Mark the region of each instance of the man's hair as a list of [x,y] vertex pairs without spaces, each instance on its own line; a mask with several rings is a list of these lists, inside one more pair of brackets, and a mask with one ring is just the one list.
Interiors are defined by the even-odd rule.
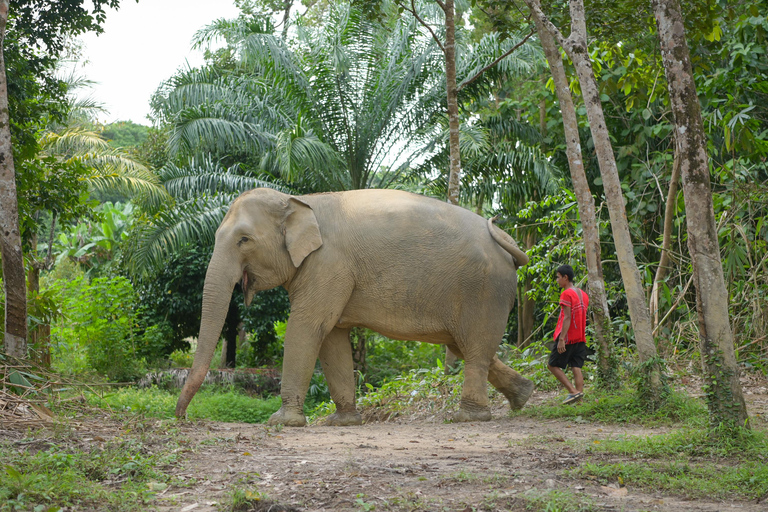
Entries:
[[562,265],[557,268],[557,273],[558,273],[562,276],[567,276],[571,284],[574,280],[574,273],[573,268],[569,265]]

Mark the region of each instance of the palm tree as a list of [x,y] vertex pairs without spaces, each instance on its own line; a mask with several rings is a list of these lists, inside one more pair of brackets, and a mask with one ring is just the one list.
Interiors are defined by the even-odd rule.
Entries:
[[413,22],[399,21],[388,27],[366,19],[357,7],[344,3],[330,5],[321,23],[315,26],[299,25],[297,38],[289,43],[271,32],[271,27],[255,24],[252,17],[244,15],[233,21],[220,20],[199,32],[197,46],[204,46],[219,38],[226,40],[238,57],[234,69],[189,70],[173,78],[156,103],[159,116],[171,124],[171,151],[175,154],[197,154],[208,151],[228,155],[259,154],[259,168],[293,183],[299,180],[320,190],[341,190],[391,185],[403,169],[401,165],[413,149],[422,129],[427,126],[441,97],[436,93],[435,54],[431,41],[414,36]]

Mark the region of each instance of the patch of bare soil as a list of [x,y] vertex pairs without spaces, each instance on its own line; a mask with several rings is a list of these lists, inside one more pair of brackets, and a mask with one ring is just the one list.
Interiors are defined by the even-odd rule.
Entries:
[[[566,439],[597,441],[624,436],[644,436],[663,433],[666,429],[506,417],[507,409],[498,405],[492,421],[483,423],[449,424],[440,419],[410,421],[406,419],[370,423],[357,427],[314,426],[278,429],[246,424],[198,423],[181,425],[182,435],[188,437],[191,449],[180,466],[169,471],[187,486],[170,488],[158,498],[161,511],[203,512],[218,510],[233,486],[263,493],[268,501],[250,510],[352,511],[380,510],[421,511],[525,510],[526,497],[556,489],[567,490],[592,502],[598,509],[629,511],[766,511],[766,503],[702,501],[640,491],[615,484],[604,486],[593,480],[568,477],[565,472],[583,461],[581,450],[565,443]],[[531,401],[538,402],[553,394],[537,392]]]

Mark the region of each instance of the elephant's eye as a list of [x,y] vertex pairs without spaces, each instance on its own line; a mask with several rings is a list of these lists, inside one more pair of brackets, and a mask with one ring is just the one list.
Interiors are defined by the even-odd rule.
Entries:
[[242,236],[238,242],[238,246],[248,241],[249,240],[248,237],[244,236],[243,237]]

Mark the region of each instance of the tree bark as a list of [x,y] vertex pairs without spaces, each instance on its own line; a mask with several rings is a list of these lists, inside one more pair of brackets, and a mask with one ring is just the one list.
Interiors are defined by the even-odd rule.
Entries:
[[[532,289],[532,283],[533,279],[530,275],[526,275],[525,281],[523,283],[523,288],[520,294],[520,298],[518,306],[519,315],[518,338],[518,347],[523,348],[530,344],[530,338],[534,328],[535,320],[535,301],[527,297],[527,293]],[[530,231],[524,235],[524,246],[526,251],[530,250],[536,243],[536,235],[534,231]]]
[[[657,354],[652,332],[650,316],[643,287],[642,278],[636,261],[627,219],[623,194],[613,151],[603,112],[598,88],[588,51],[585,12],[582,0],[569,0],[571,19],[571,34],[566,39],[542,11],[539,0],[526,0],[529,7],[547,30],[567,53],[575,66],[599,163],[611,224],[617,256],[627,298],[628,307],[640,361],[646,363],[653,361]],[[643,390],[646,397],[661,397],[662,384],[660,369],[652,363],[648,373],[647,389]]]
[[665,210],[662,245],[659,264],[655,273],[649,306],[652,319],[652,325],[655,330],[659,323],[659,295],[660,283],[666,276],[669,270],[670,252],[675,208],[678,189],[678,184],[680,177],[680,158],[676,152],[673,162],[673,167],[670,180]]
[[26,283],[19,223],[14,161],[11,139],[7,84],[3,51],[3,47],[9,4],[8,0],[0,0],[0,255],[3,271],[3,283],[5,290],[5,301],[4,343],[6,353],[17,358],[27,358],[27,334]]
[[708,382],[705,388],[711,419],[715,425],[748,426],[748,417],[739,379],[739,370],[735,360],[734,342],[729,319],[727,290],[725,286],[712,198],[708,156],[706,150],[707,141],[702,119],[679,0],[652,0],[662,52],[662,58],[669,87],[670,102],[675,123],[676,151],[680,159],[688,236],[688,246],[693,264],[693,276],[696,292],[701,355]]
[[283,20],[282,37],[283,41],[287,39],[289,23],[290,19],[290,12],[292,8],[293,0],[284,0],[284,13]]
[[446,32],[444,50],[446,69],[447,109],[449,121],[449,141],[450,163],[448,185],[448,200],[451,204],[458,205],[458,199],[460,187],[460,179],[461,167],[459,133],[460,125],[458,106],[458,92],[456,72],[455,37],[455,15],[454,0],[446,0],[442,6],[445,13]]

